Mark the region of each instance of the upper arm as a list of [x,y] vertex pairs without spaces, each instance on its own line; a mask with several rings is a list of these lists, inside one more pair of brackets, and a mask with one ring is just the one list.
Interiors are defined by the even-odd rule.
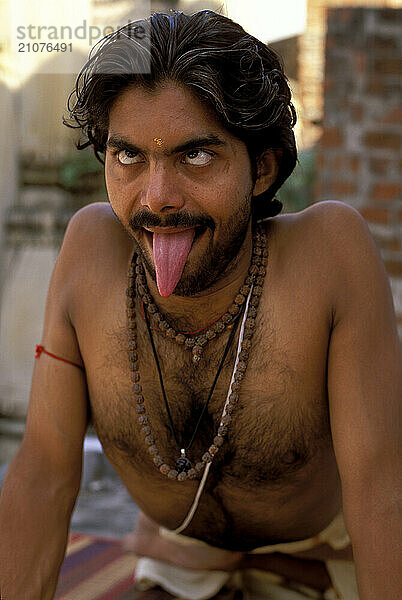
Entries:
[[337,204],[330,209],[330,221],[327,232],[334,280],[336,285],[334,289],[333,324],[328,353],[328,390],[332,437],[341,478],[346,512],[355,502],[362,503],[362,494],[383,494],[387,504],[399,494],[397,481],[400,472],[401,424],[400,420],[401,378],[401,356],[391,293],[384,266],[366,225],[359,213],[347,206]]
[[[35,362],[27,420],[26,430],[21,448],[20,455],[32,465],[73,478],[78,482],[81,470],[82,446],[88,420],[86,379],[84,370],[50,357],[43,353]],[[74,297],[77,280],[77,268],[80,250],[77,240],[83,215],[77,214],[70,223],[50,281],[46,305],[42,344],[46,350],[56,355],[82,365],[76,334],[68,312]]]

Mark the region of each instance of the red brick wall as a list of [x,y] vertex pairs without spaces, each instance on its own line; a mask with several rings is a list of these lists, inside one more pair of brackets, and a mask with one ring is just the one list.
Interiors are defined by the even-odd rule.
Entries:
[[367,221],[383,257],[391,282],[399,326],[402,334],[402,234],[401,155],[402,109],[400,103],[402,62],[400,58],[402,42],[401,30],[402,20],[402,10],[393,9],[351,8],[328,9],[324,93],[324,115],[322,136],[318,144],[317,183],[315,193],[315,202],[328,199],[346,201],[360,211]]
[[299,148],[310,148],[315,144],[321,135],[323,112],[323,85],[325,61],[325,44],[327,21],[327,10],[331,8],[359,7],[384,8],[401,8],[401,0],[307,0],[307,15],[306,28],[298,41],[298,77],[297,90],[298,104],[297,108],[299,117],[297,129]]

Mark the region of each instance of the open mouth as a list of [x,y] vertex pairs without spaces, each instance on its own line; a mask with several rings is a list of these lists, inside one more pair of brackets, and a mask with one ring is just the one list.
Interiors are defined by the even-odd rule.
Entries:
[[[153,232],[150,231],[144,228],[142,228],[142,230],[145,236],[146,240],[151,252],[153,251]],[[192,247],[202,235],[206,230],[208,228],[205,226],[196,226],[195,229],[195,233],[194,238],[192,243]],[[173,231],[170,233],[174,233]]]
[[206,225],[197,227],[177,228],[155,228],[155,232],[144,229],[145,240],[154,265],[158,290],[162,297],[168,297],[173,293],[182,276],[190,254],[199,243],[200,239],[206,231]]

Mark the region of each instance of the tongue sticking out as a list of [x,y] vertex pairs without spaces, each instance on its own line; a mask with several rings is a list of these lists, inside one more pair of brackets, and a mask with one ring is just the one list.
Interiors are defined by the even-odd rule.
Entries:
[[161,296],[166,297],[171,295],[180,279],[195,235],[195,229],[191,228],[177,233],[153,233],[153,255],[156,271],[156,276],[158,289]]

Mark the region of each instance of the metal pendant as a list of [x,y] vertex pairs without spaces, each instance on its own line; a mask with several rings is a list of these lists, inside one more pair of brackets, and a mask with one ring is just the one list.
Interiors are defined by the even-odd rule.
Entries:
[[188,470],[192,469],[192,464],[190,460],[186,457],[185,453],[185,449],[181,449],[181,457],[177,460],[175,464],[175,468],[178,473],[190,471]]

